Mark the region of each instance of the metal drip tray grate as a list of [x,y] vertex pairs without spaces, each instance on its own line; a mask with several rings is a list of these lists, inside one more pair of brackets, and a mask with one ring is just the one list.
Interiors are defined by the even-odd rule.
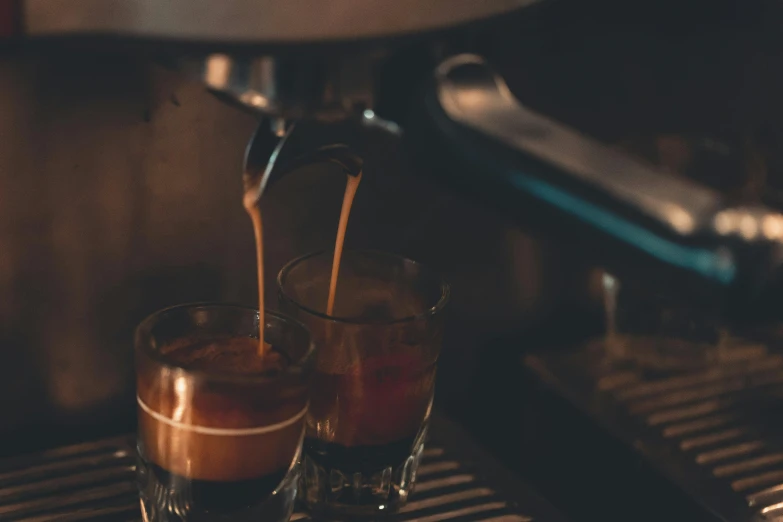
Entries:
[[570,353],[527,357],[524,363],[543,380],[605,428],[644,456],[650,465],[725,520],[783,521],[783,355],[769,353],[761,347],[752,347],[729,354],[725,361],[703,370],[685,374],[650,376],[630,365],[608,363],[600,346],[592,345]]
[[[19,522],[68,521],[137,521],[141,520],[135,483],[133,437],[122,437],[56,449],[36,454],[0,460],[0,520]],[[497,475],[496,463],[468,461],[461,455],[466,441],[455,444],[460,449],[456,452],[435,441],[427,448],[419,470],[416,492],[402,511],[388,519],[395,521],[437,522],[447,520],[499,522],[562,521],[549,506],[524,485],[517,495],[509,495],[506,488],[501,492],[489,482],[487,475]],[[445,420],[436,421],[432,427],[453,431],[456,427],[444,425]],[[292,521],[310,520],[304,513],[294,513]]]

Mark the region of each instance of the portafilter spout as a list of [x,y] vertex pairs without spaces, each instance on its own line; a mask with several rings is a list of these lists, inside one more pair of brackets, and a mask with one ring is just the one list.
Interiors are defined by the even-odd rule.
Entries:
[[257,203],[267,188],[288,174],[305,166],[322,163],[332,163],[338,165],[344,174],[355,177],[361,174],[363,166],[360,137],[356,134],[358,122],[351,120],[338,123],[324,124],[312,121],[304,121],[287,125],[280,119],[272,122],[262,121],[251,138],[246,149],[243,173],[243,181],[246,192],[255,187],[256,193],[255,199]]

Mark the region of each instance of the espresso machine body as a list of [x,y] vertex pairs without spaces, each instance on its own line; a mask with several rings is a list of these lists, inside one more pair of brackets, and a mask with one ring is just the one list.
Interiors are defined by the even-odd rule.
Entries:
[[[416,163],[426,165],[447,185],[458,188],[522,223],[544,223],[546,235],[558,234],[583,247],[597,263],[617,275],[636,279],[732,319],[760,314],[777,293],[780,273],[783,216],[760,201],[737,205],[710,188],[661,171],[520,104],[502,77],[481,55],[461,52],[451,35],[468,33],[472,25],[530,10],[539,2],[527,0],[498,0],[491,2],[412,2],[396,4],[331,2],[315,9],[309,4],[233,0],[217,6],[210,2],[120,2],[108,8],[93,0],[66,3],[29,0],[19,3],[22,37],[44,45],[72,41],[94,46],[106,42],[156,52],[181,71],[191,74],[223,99],[258,114],[273,133],[298,120],[353,120],[358,127],[374,125],[403,135]],[[388,70],[401,48],[417,48],[421,60],[407,59],[407,70]]]

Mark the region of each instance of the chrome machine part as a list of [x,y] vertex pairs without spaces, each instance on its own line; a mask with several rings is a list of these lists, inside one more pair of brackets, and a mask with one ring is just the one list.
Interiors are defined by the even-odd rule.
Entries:
[[280,127],[279,121],[268,122],[263,121],[255,131],[246,148],[243,171],[243,182],[246,190],[256,189],[256,201],[260,200],[267,187],[273,184],[290,172],[313,164],[332,163],[338,165],[342,174],[356,177],[361,174],[364,162],[361,152],[361,120],[348,119],[342,122],[324,125],[310,120],[292,124],[286,129]]
[[651,289],[668,292],[729,314],[744,314],[763,307],[761,303],[780,280],[783,270],[783,214],[765,207],[730,208],[718,192],[645,164],[526,108],[511,93],[504,82],[480,56],[465,54],[447,59],[437,68],[423,107],[416,107],[407,126],[408,143],[435,172],[443,172],[445,181],[491,203],[526,225],[535,221],[545,234],[565,233],[585,247],[585,255],[616,274],[648,282]]
[[[539,0],[497,0],[478,2],[467,0],[403,0],[398,2],[333,0],[327,2],[258,0],[200,0],[159,2],[155,0],[114,1],[110,6],[100,0],[26,0],[21,4],[25,36],[35,38],[110,38],[156,46],[161,43],[185,50],[190,57],[183,66],[189,69],[211,90],[223,98],[260,113],[292,119],[309,117],[336,118],[347,113],[358,113],[373,106],[373,65],[388,48],[387,41],[452,28],[526,7]],[[338,51],[324,49],[329,43],[340,47]],[[294,47],[309,46],[302,52]]]
[[205,58],[186,59],[185,66],[191,75],[199,79],[216,95],[242,107],[269,116],[291,120],[310,118],[329,120],[339,119],[348,114],[359,114],[373,106],[373,68],[383,51],[358,52],[347,51],[323,56],[297,53],[291,56],[210,54]]

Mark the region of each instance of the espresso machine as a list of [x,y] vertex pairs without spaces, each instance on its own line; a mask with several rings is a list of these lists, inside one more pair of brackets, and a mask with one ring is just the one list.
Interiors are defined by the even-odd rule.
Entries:
[[[661,172],[522,105],[485,57],[460,51],[444,32],[531,7],[532,0],[513,0],[484,3],[404,4],[385,6],[330,3],[314,11],[313,6],[240,1],[159,6],[157,2],[120,4],[109,10],[92,1],[53,4],[42,0],[18,3],[25,37],[41,45],[63,41],[63,45],[136,47],[199,79],[207,89],[229,103],[256,113],[272,134],[279,134],[293,121],[332,123],[345,120],[402,134],[416,164],[428,165],[441,180],[523,223],[544,222],[547,234],[561,234],[572,241],[581,241],[596,264],[619,276],[645,282],[655,289],[663,286],[680,297],[729,317],[751,315],[766,307],[766,295],[777,293],[783,234],[783,215],[762,203],[734,205],[710,188]],[[406,78],[388,78],[401,72],[383,69],[399,49],[413,46],[416,39],[424,60],[408,62]]]
[[[569,4],[552,0],[385,2],[157,1],[29,0],[0,4],[0,34],[4,61],[0,92],[7,115],[0,157],[7,220],[25,224],[4,234],[7,249],[2,286],[9,297],[0,337],[7,348],[1,372],[9,397],[26,396],[26,402],[8,401],[7,460],[0,466],[1,520],[132,520],[135,513],[126,476],[132,464],[125,438],[95,439],[132,431],[130,332],[137,320],[158,307],[186,300],[252,300],[252,267],[252,250],[238,198],[243,147],[261,141],[273,145],[294,122],[294,156],[338,138],[368,155],[383,158],[364,182],[381,203],[356,204],[367,226],[354,236],[362,244],[417,253],[441,262],[454,279],[457,318],[480,325],[462,338],[464,345],[510,335],[555,286],[568,273],[587,309],[600,308],[601,289],[590,294],[592,267],[736,327],[754,332],[756,320],[774,318],[783,261],[783,218],[773,197],[733,199],[710,184],[715,180],[676,175],[526,105],[509,85],[483,42],[498,26],[511,33],[554,17]],[[449,364],[470,366],[476,353],[454,341],[455,362],[443,361],[444,388],[488,402],[490,392],[518,398],[510,420],[497,419],[489,430],[508,434],[492,458],[444,417],[435,431],[420,503],[400,519],[562,520],[529,482],[578,521],[581,502],[619,507],[604,516],[627,516],[629,507],[658,500],[664,515],[720,520],[774,520],[781,478],[773,428],[766,422],[777,404],[765,381],[755,390],[754,372],[776,373],[774,340],[768,346],[759,359],[661,376],[611,366],[588,345],[525,355],[510,349],[507,364],[494,355],[488,372],[504,380],[480,395],[457,370],[449,383]],[[312,178],[290,176],[275,189],[266,215],[284,224],[271,240],[271,266],[284,262],[322,231],[312,225],[314,209],[292,217],[291,206],[299,202]],[[628,408],[626,396],[636,395],[695,416],[734,415],[745,420],[712,435],[710,423],[687,434],[703,437],[699,449],[665,433],[670,421],[650,422],[650,404]],[[622,489],[623,502],[583,484],[607,461]],[[566,256],[529,238],[556,239],[581,258],[551,273],[543,268]],[[426,249],[434,231],[446,230],[441,247]],[[747,403],[762,405],[753,416],[743,410]],[[402,198],[412,201],[412,210],[400,211]],[[382,175],[384,167],[407,174]],[[79,443],[42,453],[31,451]]]

